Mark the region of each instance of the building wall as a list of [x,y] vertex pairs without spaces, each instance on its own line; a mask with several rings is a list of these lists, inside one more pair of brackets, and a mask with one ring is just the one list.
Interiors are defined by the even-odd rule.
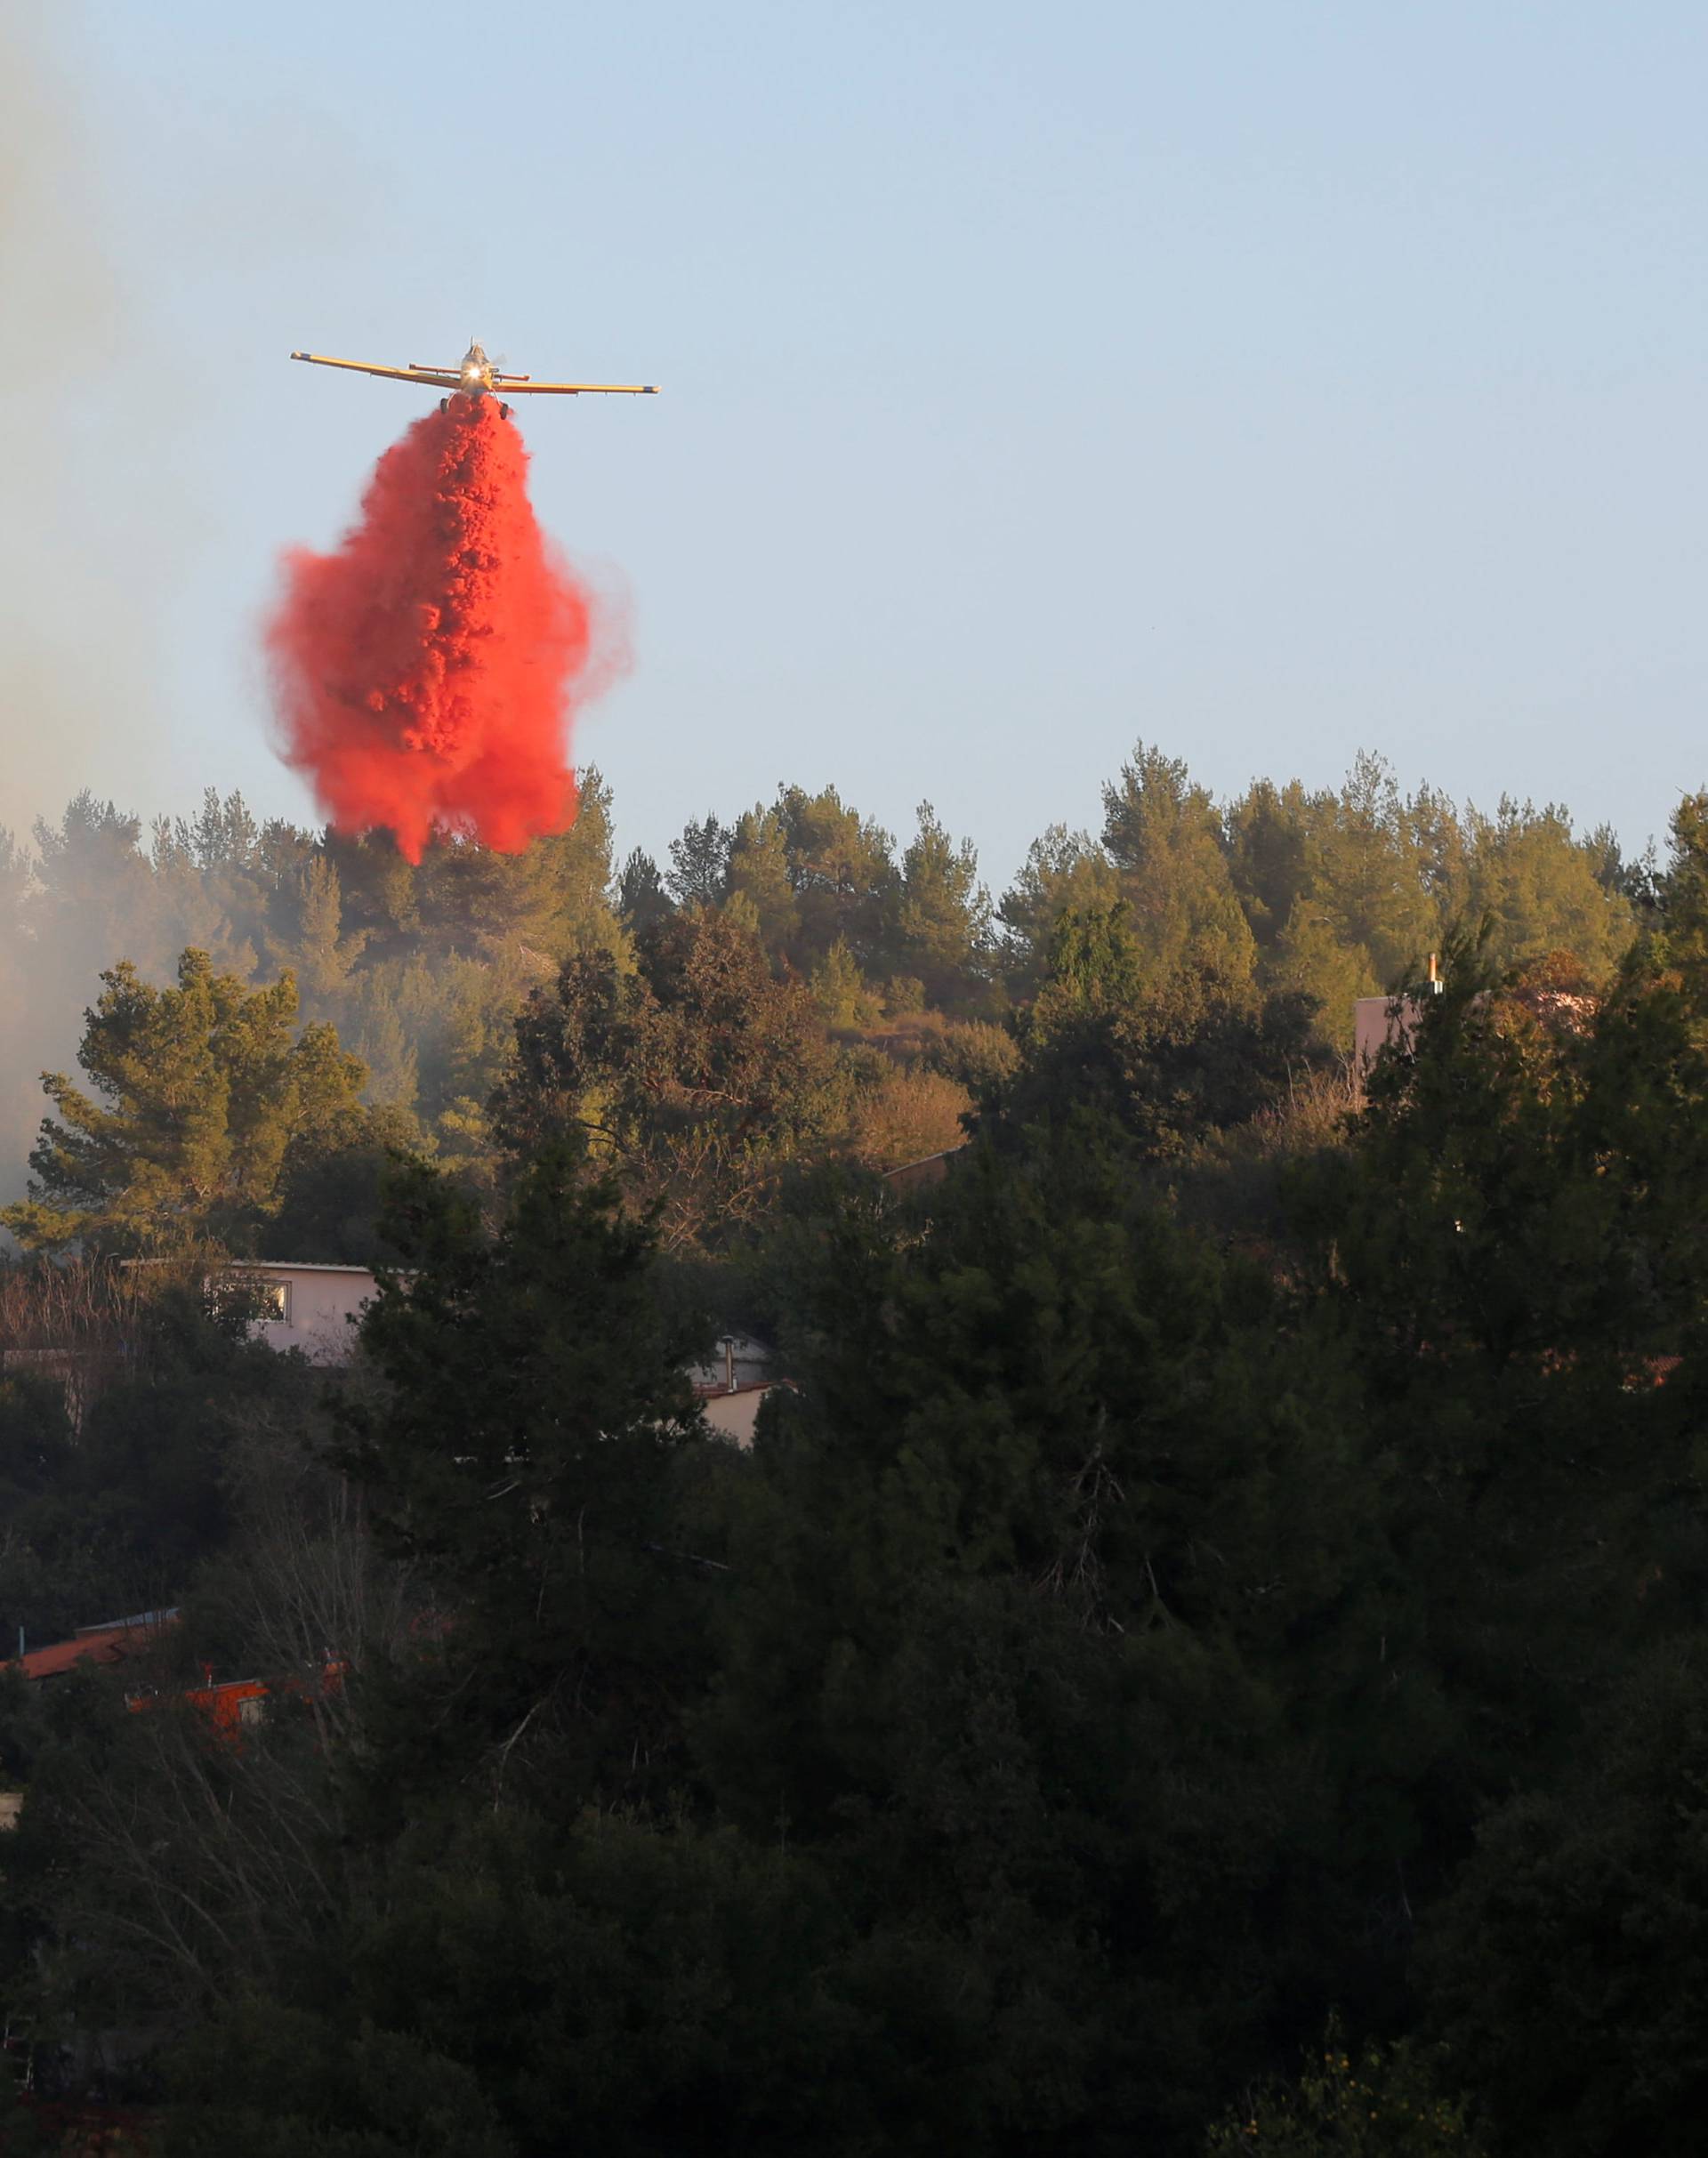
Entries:
[[743,1386],[737,1391],[709,1394],[701,1402],[708,1423],[716,1433],[744,1449],[752,1446],[760,1405],[771,1389],[763,1383]]
[[246,1276],[270,1284],[282,1292],[285,1317],[262,1320],[256,1331],[274,1349],[301,1350],[318,1365],[347,1364],[355,1351],[355,1320],[376,1292],[373,1273],[363,1268],[254,1261],[242,1268]]
[[1393,1042],[1407,1045],[1421,1017],[1421,1007],[1415,999],[1372,996],[1355,1000],[1355,1064],[1361,1068],[1367,1067],[1382,1048]]

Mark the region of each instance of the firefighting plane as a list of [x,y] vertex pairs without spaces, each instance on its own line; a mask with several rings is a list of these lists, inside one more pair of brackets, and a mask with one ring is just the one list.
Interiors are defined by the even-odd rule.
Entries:
[[293,351],[291,358],[442,390],[449,394],[440,399],[440,410],[447,409],[452,395],[473,401],[491,394],[500,398],[499,412],[508,419],[511,407],[503,399],[515,395],[657,394],[657,385],[556,382],[536,382],[531,376],[501,372],[489,361],[480,343],[472,342],[459,365],[440,367],[415,363],[404,367],[334,358],[304,351]]

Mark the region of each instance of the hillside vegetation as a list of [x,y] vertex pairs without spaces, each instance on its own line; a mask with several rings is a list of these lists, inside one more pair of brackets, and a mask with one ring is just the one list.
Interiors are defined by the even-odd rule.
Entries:
[[[26,1796],[0,1847],[0,2011],[50,2081],[103,2073],[173,2154],[552,2158],[560,2151],[1099,2154],[1694,2154],[1701,2140],[1708,1548],[1698,1392],[1708,1386],[1708,796],[1681,804],[1666,865],[1630,865],[1556,809],[1465,813],[1363,762],[1333,795],[1262,784],[1221,806],[1143,746],[1108,788],[1100,836],[1049,831],[998,898],[928,807],[902,848],[827,791],[689,825],[664,863],[609,860],[608,801],[595,783],[574,833],[512,858],[447,841],[411,869],[390,846],[254,826],[235,800],[155,835],[85,800],[11,874],[4,1004],[51,1038],[71,992],[89,1009],[55,1071],[1,1290],[0,1480],[0,1625],[35,1642],[123,1612],[179,1606],[148,1663],[30,1685],[0,1671],[0,1784]],[[371,1259],[381,1281],[352,1369],[334,1380],[256,1341],[234,1255]],[[727,1329],[769,1342],[777,1374],[750,1450],[711,1436],[687,1373]],[[1347,1060],[1352,998],[1416,986],[1433,950],[1446,983],[1367,1074]],[[195,1705],[205,1671],[266,1679],[267,1712],[233,1736]],[[937,1181],[882,1174],[954,1147]]]

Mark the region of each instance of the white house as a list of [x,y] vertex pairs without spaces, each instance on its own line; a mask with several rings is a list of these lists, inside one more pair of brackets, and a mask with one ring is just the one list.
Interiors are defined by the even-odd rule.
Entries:
[[[377,1290],[371,1270],[361,1267],[298,1261],[246,1260],[232,1271],[262,1292],[265,1310],[254,1331],[276,1349],[299,1349],[322,1367],[348,1364],[355,1351],[357,1320]],[[714,1359],[689,1368],[689,1375],[712,1429],[744,1447],[751,1445],[760,1404],[775,1381],[770,1371],[770,1353],[763,1342],[730,1333],[721,1338]]]
[[689,1374],[709,1425],[722,1437],[745,1448],[752,1445],[760,1405],[776,1382],[770,1373],[770,1353],[764,1344],[745,1335],[727,1334],[721,1339],[714,1361],[689,1367]]
[[277,1349],[300,1349],[315,1364],[328,1365],[348,1363],[354,1352],[356,1320],[376,1292],[372,1270],[359,1266],[313,1262],[259,1260],[244,1262],[238,1270],[245,1280],[258,1285],[264,1300],[264,1315],[255,1328],[256,1334]]

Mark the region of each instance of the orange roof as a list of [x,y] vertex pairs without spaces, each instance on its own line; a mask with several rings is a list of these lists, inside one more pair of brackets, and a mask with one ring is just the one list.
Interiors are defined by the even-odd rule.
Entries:
[[171,1623],[175,1614],[159,1614],[141,1621],[122,1622],[104,1627],[81,1629],[72,1639],[31,1651],[10,1660],[11,1666],[20,1670],[28,1680],[42,1680],[63,1675],[79,1663],[86,1662],[101,1666],[112,1666],[147,1651],[163,1625]]
[[135,1639],[132,1629],[121,1627],[86,1634],[34,1651],[12,1660],[28,1679],[36,1680],[60,1676],[82,1661],[106,1665],[116,1664],[139,1650],[143,1644]]

